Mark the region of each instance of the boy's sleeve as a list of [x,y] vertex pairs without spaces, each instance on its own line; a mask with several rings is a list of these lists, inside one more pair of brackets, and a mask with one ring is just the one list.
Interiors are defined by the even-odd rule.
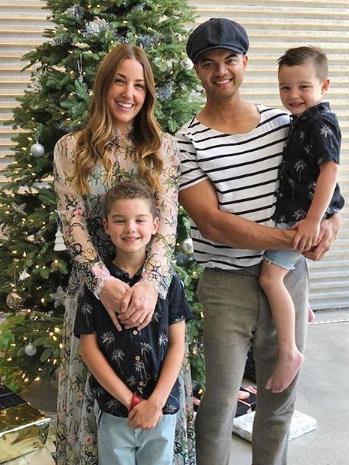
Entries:
[[74,335],[79,338],[81,334],[91,334],[95,333],[96,322],[95,321],[95,311],[98,310],[98,306],[102,304],[98,301],[85,284],[84,289],[81,297],[79,298],[78,302],[76,315],[74,327]]
[[312,130],[314,135],[312,142],[312,152],[314,157],[316,158],[318,166],[327,161],[333,161],[338,164],[339,163],[341,140],[341,133],[338,122],[335,115],[328,115],[315,119]]
[[192,319],[193,315],[185,296],[184,287],[182,282],[176,274],[174,274],[171,283],[168,294],[169,314],[169,325],[183,320],[188,321]]

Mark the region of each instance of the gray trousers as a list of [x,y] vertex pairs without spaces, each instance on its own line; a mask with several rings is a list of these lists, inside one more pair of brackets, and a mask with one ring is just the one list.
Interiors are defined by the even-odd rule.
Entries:
[[[238,271],[228,271],[205,269],[200,279],[198,291],[198,297],[204,308],[203,330],[206,371],[206,390],[196,420],[197,465],[234,465],[234,453],[231,449],[232,443],[232,428],[237,402],[237,394],[243,375],[248,350],[252,344],[256,368],[257,386],[257,408],[253,430],[252,465],[287,465],[287,455],[288,432],[296,398],[297,377],[285,391],[275,394],[264,388],[266,382],[271,375],[277,358],[277,336],[266,297],[258,284],[259,265]],[[296,340],[299,351],[304,351],[307,324],[308,274],[305,260],[301,258],[297,263],[296,268],[287,275],[286,283],[295,303],[296,313]]]

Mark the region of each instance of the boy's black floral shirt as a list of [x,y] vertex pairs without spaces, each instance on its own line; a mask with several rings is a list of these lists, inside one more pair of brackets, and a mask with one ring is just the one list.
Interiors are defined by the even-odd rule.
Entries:
[[[331,111],[328,102],[323,102],[309,109],[292,121],[288,140],[284,152],[279,174],[280,178],[280,184],[277,194],[277,201],[274,219],[279,223],[294,223],[304,218],[309,210],[315,190],[317,179],[320,173],[320,165],[327,161],[333,161],[339,164],[341,134],[336,115]],[[340,211],[345,203],[337,183],[331,202],[326,212],[326,217]]]
[[[159,298],[154,313],[152,320],[148,326],[139,331],[135,328],[124,329],[120,332],[116,329],[102,303],[90,292],[86,286],[82,298],[79,303],[75,322],[74,333],[78,338],[81,334],[96,334],[98,346],[115,372],[130,389],[130,390],[146,400],[154,390],[168,346],[168,335],[169,325],[184,320],[189,321],[192,317],[192,313],[185,298],[183,286],[177,275],[173,275],[166,299]],[[101,409],[106,412],[119,417],[128,417],[128,409],[110,394],[91,375],[90,382],[91,389]],[[178,379],[163,409],[164,414],[175,414],[179,408],[179,402]],[[141,276],[141,270],[132,278],[125,272],[113,264],[108,264],[111,275],[127,283],[131,286],[138,282]]]

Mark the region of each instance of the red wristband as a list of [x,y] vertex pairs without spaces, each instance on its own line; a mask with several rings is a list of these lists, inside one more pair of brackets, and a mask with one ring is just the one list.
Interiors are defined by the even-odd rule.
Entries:
[[130,406],[129,408],[129,412],[130,411],[142,401],[142,397],[141,399],[137,394],[133,393]]

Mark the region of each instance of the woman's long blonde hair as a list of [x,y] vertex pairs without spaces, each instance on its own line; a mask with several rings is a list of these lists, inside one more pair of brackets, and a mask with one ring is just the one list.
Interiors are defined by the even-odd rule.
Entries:
[[107,172],[107,179],[111,181],[113,174],[113,165],[107,145],[115,136],[115,125],[107,105],[107,93],[114,80],[116,72],[123,60],[129,58],[137,60],[143,66],[146,91],[145,101],[140,111],[134,119],[131,134],[135,149],[135,155],[140,176],[146,180],[154,190],[161,190],[159,176],[163,168],[163,162],[160,151],[161,145],[161,130],[154,116],[155,94],[155,86],[153,74],[150,64],[142,48],[128,44],[120,44],[110,51],[102,61],[98,68],[94,84],[87,125],[79,134],[76,151],[73,178],[79,192],[83,194],[89,192],[88,177],[97,162],[101,161]]

